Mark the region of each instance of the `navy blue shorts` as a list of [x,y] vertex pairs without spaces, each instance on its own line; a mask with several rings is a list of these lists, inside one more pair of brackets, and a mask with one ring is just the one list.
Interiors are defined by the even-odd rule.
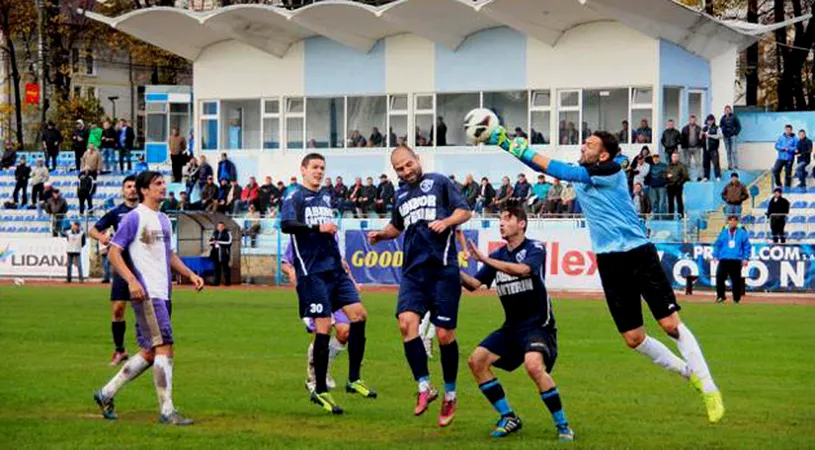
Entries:
[[444,266],[440,264],[427,263],[407,273],[403,273],[399,290],[396,315],[409,311],[414,312],[421,316],[430,311],[430,322],[438,327],[451,330],[456,328],[458,311],[461,294],[461,284],[458,266],[452,265]]
[[525,354],[529,352],[537,352],[542,353],[547,372],[552,372],[557,356],[557,343],[556,332],[546,330],[540,327],[515,330],[504,328],[498,329],[486,337],[479,345],[500,357],[493,365],[504,370],[511,372],[524,363]]
[[360,297],[353,282],[347,273],[343,270],[322,272],[298,277],[296,289],[299,301],[299,312],[301,318],[326,318],[331,317],[332,313],[348,305],[360,302]]
[[110,301],[130,301],[130,297],[128,283],[122,278],[118,275],[114,274],[111,281],[111,294]]

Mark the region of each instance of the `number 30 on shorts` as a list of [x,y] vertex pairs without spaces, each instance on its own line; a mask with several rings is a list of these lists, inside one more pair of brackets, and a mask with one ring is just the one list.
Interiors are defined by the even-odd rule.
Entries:
[[317,304],[313,303],[309,305],[309,313],[313,314],[318,313],[322,313],[323,311],[323,305],[321,304]]

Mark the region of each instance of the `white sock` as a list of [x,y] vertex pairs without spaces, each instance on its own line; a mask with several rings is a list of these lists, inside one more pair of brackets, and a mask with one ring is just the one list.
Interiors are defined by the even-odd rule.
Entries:
[[692,372],[699,378],[702,383],[702,390],[706,393],[718,391],[704,357],[701,349],[696,339],[689,329],[681,322],[677,329],[679,333],[678,339],[674,339],[679,350],[685,359]]
[[447,401],[451,401],[456,399],[456,391],[451,391],[449,392],[445,392],[445,400]]
[[134,379],[143,373],[150,365],[143,357],[140,352],[129,358],[122,368],[101,390],[102,395],[108,399],[113,398],[120,389],[128,382]]
[[690,377],[691,371],[687,363],[676,355],[667,347],[663,343],[656,339],[646,335],[642,343],[633,350],[649,358],[656,364],[670,371],[678,374],[686,378]]
[[343,351],[345,350],[346,346],[340,343],[336,338],[337,337],[332,336],[329,342],[329,365],[333,364],[334,359]]
[[173,359],[163,355],[156,355],[154,359],[154,383],[156,390],[162,415],[171,415],[175,410],[172,399],[172,383]]
[[307,382],[314,383],[315,378],[313,360],[313,342],[311,342],[308,347],[307,354]]
[[419,380],[418,385],[418,389],[420,393],[429,391],[430,389],[430,384],[429,380]]

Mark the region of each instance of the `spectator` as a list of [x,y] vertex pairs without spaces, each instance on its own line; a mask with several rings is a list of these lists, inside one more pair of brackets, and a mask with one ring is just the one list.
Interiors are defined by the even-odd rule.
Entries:
[[785,227],[790,208],[790,204],[788,200],[782,196],[782,188],[776,187],[774,190],[773,197],[770,201],[767,210],[766,215],[769,219],[772,239],[773,243],[786,243]]
[[200,197],[201,209],[208,211],[215,211],[217,208],[219,190],[217,185],[215,185],[213,176],[211,175],[206,179],[206,183],[201,191]]
[[44,185],[44,189],[42,193],[40,202],[37,205],[37,214],[40,215],[45,210],[46,206],[46,202],[52,198],[54,190],[50,182],[46,182]]
[[335,181],[335,184],[333,188],[333,193],[335,201],[338,204],[335,206],[339,211],[341,215],[346,209],[349,191],[347,186],[343,184],[343,180],[342,177],[338,176]]
[[582,123],[582,132],[580,142],[582,142],[586,140],[592,134],[592,130],[589,127],[588,122],[584,121]]
[[574,214],[575,203],[576,195],[576,191],[571,183],[566,183],[563,187],[561,195],[561,209],[562,213],[569,214]]
[[[794,156],[797,149],[798,139],[793,133],[793,129],[791,125],[786,125],[784,134],[781,135],[775,145],[775,148],[778,153],[777,159],[772,170],[773,171],[775,186],[782,186],[791,187],[792,175],[792,168]],[[782,185],[780,176],[782,169],[785,171],[785,180],[786,184]]]
[[646,183],[646,179],[649,175],[651,166],[650,162],[652,161],[650,154],[650,150],[647,146],[643,146],[638,156],[634,160],[630,167],[630,171],[632,180],[631,184],[640,183],[643,187],[647,195],[647,189],[649,185]]
[[86,151],[82,158],[81,165],[81,171],[84,172],[95,180],[96,180],[103,167],[103,163],[101,154],[95,145],[89,143]]
[[191,158],[185,168],[184,175],[184,181],[186,186],[186,190],[187,196],[191,194],[199,179],[199,169],[198,160],[195,158]]
[[738,168],[737,138],[741,131],[741,125],[738,117],[734,115],[730,105],[726,105],[724,109],[724,113],[719,122],[719,126],[724,142],[727,155],[728,165],[728,170],[731,171]]
[[548,192],[547,196],[546,213],[551,214],[556,214],[560,213],[561,209],[561,205],[563,189],[559,179],[553,178],[553,183]]
[[[26,163],[26,156],[20,156],[18,165],[15,170],[15,187],[13,193],[13,202],[21,206],[26,206],[28,199],[28,182],[31,176],[31,168]],[[18,195],[21,190],[22,192],[22,203],[17,202],[19,199]]]
[[726,185],[721,193],[721,197],[726,203],[724,210],[725,216],[736,215],[741,216],[742,208],[742,203],[749,198],[749,195],[746,188],[739,180],[739,175],[735,172],[731,174],[731,182]]
[[751,252],[751,246],[748,233],[745,229],[739,226],[739,215],[729,215],[728,224],[722,231],[713,245],[713,253],[714,261],[718,261],[718,266],[716,272],[717,303],[723,303],[725,299],[725,284],[728,277],[731,281],[734,302],[739,304],[744,288],[744,280],[741,274],[743,267],[747,267]]
[[198,170],[198,183],[200,188],[203,189],[205,184],[207,184],[208,179],[213,177],[214,173],[212,167],[208,163],[205,156],[202,153],[199,157]]
[[222,274],[225,282],[225,286],[231,286],[231,271],[229,266],[231,257],[232,237],[231,233],[226,228],[223,221],[217,223],[216,227],[209,242],[211,247],[210,258],[213,262],[215,266],[214,275],[214,286],[220,286]]
[[145,156],[146,155],[142,154],[138,156],[137,163],[135,167],[135,173],[139,173],[150,170],[149,169],[149,167],[145,160]]
[[82,171],[79,177],[79,183],[77,189],[77,197],[79,201],[79,207],[80,215],[84,214],[85,210],[85,204],[87,204],[87,208],[89,212],[93,208],[92,201],[94,186],[94,182],[93,178],[89,173]]
[[221,159],[219,163],[218,162],[217,180],[219,184],[222,180],[226,180],[230,183],[233,181],[237,180],[237,172],[236,167],[233,162],[228,159],[227,153],[221,153]]
[[377,187],[376,204],[376,210],[379,214],[383,215],[387,213],[394,203],[395,189],[394,185],[388,178],[386,174],[382,174],[380,177],[380,182]]
[[579,135],[574,122],[569,121],[566,125],[565,133],[566,139],[565,145],[577,145],[578,143]]
[[380,132],[377,127],[373,127],[372,132],[368,141],[368,145],[371,147],[383,147],[384,141],[384,136]]
[[668,167],[667,178],[667,186],[668,214],[674,214],[675,210],[680,217],[684,217],[683,189],[685,184],[689,179],[688,169],[680,160],[680,156],[678,152],[671,153],[671,162]]
[[95,122],[89,122],[88,142],[88,146],[93,145],[97,150],[101,148],[103,131]]
[[72,283],[72,274],[73,266],[76,265],[80,282],[80,283],[84,283],[84,278],[81,259],[82,250],[86,244],[86,237],[84,233],[80,228],[80,223],[76,221],[71,224],[71,228],[66,232],[67,246],[67,282]]
[[265,214],[271,210],[276,206],[275,200],[279,193],[273,182],[272,177],[266,176],[264,180],[264,184],[258,188],[258,198],[259,206],[258,210],[261,214]]
[[362,196],[362,187],[363,189],[362,181],[360,177],[356,177],[354,185],[351,186],[349,190],[348,199],[350,203],[350,206],[354,208],[355,213],[355,217],[359,217],[361,202],[360,200]]
[[514,131],[515,131],[514,137],[516,138],[519,137],[526,139],[528,139],[528,135],[525,133],[521,127],[516,127]]
[[531,209],[533,213],[537,213],[539,214],[544,212],[549,189],[550,189],[551,185],[545,181],[545,177],[543,174],[539,174],[537,178],[537,183],[531,187],[535,199]]
[[416,126],[415,131],[415,144],[417,147],[420,146],[427,146],[428,144],[428,139],[422,133],[419,126]]
[[2,159],[0,159],[0,168],[5,169],[12,167],[16,164],[17,160],[17,153],[15,149],[15,144],[8,140],[5,144]]
[[250,239],[250,244],[251,248],[257,248],[257,237],[261,231],[261,215],[254,205],[250,203],[246,216],[245,227],[246,233]]
[[805,130],[801,129],[798,134],[798,142],[796,148],[797,160],[796,175],[799,181],[799,188],[806,189],[806,185],[807,167],[811,160],[811,156],[813,148],[813,143],[807,136]]
[[354,130],[349,134],[348,143],[348,147],[358,148],[359,147],[366,147],[367,143],[365,139],[358,130]]
[[52,230],[52,236],[57,237],[62,231],[62,225],[64,217],[68,210],[67,202],[62,197],[59,189],[54,188],[52,191],[52,196],[45,202],[45,212],[51,216]]
[[259,186],[254,176],[250,176],[248,184],[244,188],[241,193],[240,202],[240,210],[246,209],[248,210],[249,205],[254,205],[256,210],[259,208]]
[[629,138],[630,134],[629,127],[629,123],[626,119],[621,122],[621,129],[616,135],[619,143],[624,144],[629,143]]
[[636,140],[637,143],[652,143],[652,130],[648,122],[648,120],[643,118],[641,121],[640,126],[635,132]]
[[315,138],[312,138],[308,140],[307,144],[307,148],[312,149],[316,149],[317,147],[317,142]]
[[212,212],[216,212],[227,213],[226,198],[230,193],[231,189],[231,185],[226,179],[222,179],[218,185],[217,206],[212,208]]
[[118,133],[119,161],[120,171],[125,172],[125,161],[129,172],[132,169],[131,160],[131,153],[134,147],[135,134],[131,126],[130,127],[125,119],[120,119]]
[[438,116],[436,126],[436,146],[446,146],[447,144],[446,135],[447,131],[447,127],[442,116]]
[[187,211],[191,209],[188,195],[186,192],[182,191],[179,195],[179,199],[177,207],[177,211]]
[[542,133],[537,131],[533,128],[531,128],[530,133],[530,144],[535,145],[542,145],[547,143]]
[[476,199],[476,204],[475,211],[479,213],[483,211],[488,211],[491,209],[496,193],[493,186],[490,183],[488,177],[482,177],[478,195]]
[[108,120],[104,120],[103,123],[103,127],[100,147],[103,160],[103,169],[106,171],[110,171],[114,170],[116,164],[115,161],[115,156],[117,137],[116,131]]
[[76,121],[76,127],[72,136],[72,149],[74,153],[75,159],[76,170],[81,171],[81,160],[87,148],[89,133],[85,126],[83,121],[80,119]]
[[696,124],[696,115],[690,115],[689,122],[682,130],[681,135],[681,139],[683,162],[688,168],[692,179],[701,180],[700,174],[700,170],[702,163],[701,158],[701,148],[703,144],[701,133],[701,128]]
[[168,193],[168,197],[163,201],[160,207],[160,211],[164,213],[173,212],[179,210],[179,200],[175,197],[175,193],[171,191]]
[[394,132],[392,127],[390,127],[389,130],[388,142],[388,146],[392,147],[397,146],[399,140]]
[[461,192],[463,187],[463,185],[457,181],[454,174],[450,174],[449,177],[450,180],[457,190],[459,192]]
[[57,170],[57,159],[59,152],[59,148],[63,141],[62,135],[59,129],[57,129],[53,121],[48,121],[46,129],[43,134],[42,147],[46,154],[46,167],[49,160],[51,163],[51,170]]
[[242,196],[242,190],[239,184],[236,180],[230,183],[225,180],[221,180],[221,188],[219,192],[219,204],[217,210],[220,212],[234,215],[239,213],[241,194]]
[[357,203],[358,215],[360,217],[364,217],[368,212],[372,210],[376,199],[377,193],[376,187],[374,186],[372,177],[366,177],[366,184],[361,188]]
[[511,184],[510,179],[505,175],[502,179],[502,183],[496,196],[494,203],[494,210],[499,211],[507,205],[508,201],[512,198],[513,192],[513,188]]
[[181,182],[183,167],[189,159],[189,155],[186,153],[187,147],[187,143],[185,138],[181,136],[178,128],[173,128],[169,139],[168,140],[168,144],[172,167],[173,182]]
[[50,175],[48,170],[45,166],[42,158],[37,158],[36,165],[33,169],[31,174],[32,192],[32,205],[37,205],[40,201],[44,201],[45,199],[43,195],[44,187],[45,183],[49,181]]
[[667,187],[668,181],[667,179],[668,165],[663,162],[658,154],[652,155],[652,162],[648,179],[648,195],[652,205],[652,212],[655,214],[665,214],[667,211],[666,202],[667,204]]
[[675,127],[673,120],[667,120],[666,128],[663,132],[661,139],[661,144],[668,160],[672,160],[671,155],[676,152],[681,143],[681,133]]
[[636,181],[633,186],[632,200],[636,211],[639,215],[646,215],[652,213],[652,204],[649,196],[644,193],[642,184]]
[[711,162],[713,166],[714,176],[718,182],[721,178],[720,162],[719,149],[721,136],[714,115],[711,114],[706,117],[706,124],[703,130],[702,134],[704,146],[703,167],[705,181],[712,179],[710,176]]
[[514,186],[512,195],[510,201],[519,205],[526,208],[525,204],[527,199],[530,195],[531,191],[531,186],[528,182],[524,173],[518,175],[516,184]]
[[291,177],[290,178],[289,185],[287,186],[285,191],[284,194],[287,194],[290,190],[295,189],[298,187],[297,177],[293,176]]
[[467,174],[465,178],[465,182],[462,188],[461,193],[465,198],[470,208],[474,210],[479,192],[479,187],[471,174]]

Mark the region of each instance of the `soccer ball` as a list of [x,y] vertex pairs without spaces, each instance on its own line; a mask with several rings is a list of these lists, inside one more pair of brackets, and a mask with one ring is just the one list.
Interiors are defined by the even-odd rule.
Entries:
[[16,278],[13,280],[13,284],[16,286],[22,286],[25,284],[25,280],[21,278]]
[[500,125],[498,117],[491,110],[484,108],[472,109],[465,117],[464,122],[465,133],[469,141],[474,144],[483,142],[489,139],[491,135]]

